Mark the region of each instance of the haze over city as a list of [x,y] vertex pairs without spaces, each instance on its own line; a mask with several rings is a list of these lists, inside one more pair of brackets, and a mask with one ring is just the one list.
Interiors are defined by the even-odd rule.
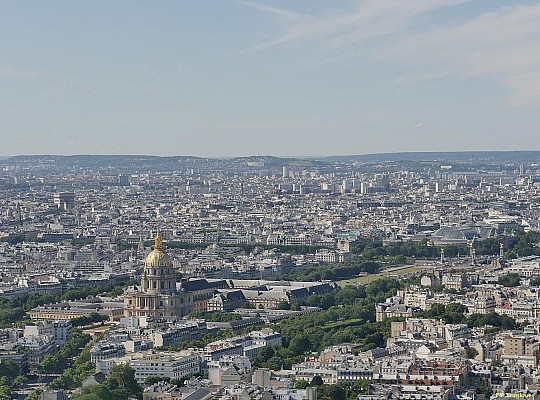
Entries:
[[3,2],[0,17],[0,112],[2,144],[0,155],[33,154],[133,154],[219,156],[270,155],[330,155],[412,151],[512,150],[540,149],[537,131],[540,101],[540,4],[536,1],[399,0],[330,2],[324,1],[261,1],[234,0],[183,2]]

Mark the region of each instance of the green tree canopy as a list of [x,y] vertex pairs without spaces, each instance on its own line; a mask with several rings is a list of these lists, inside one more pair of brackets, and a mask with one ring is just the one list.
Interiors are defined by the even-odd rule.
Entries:
[[305,380],[297,380],[294,385],[294,388],[297,389],[304,389],[310,386],[309,382]]
[[520,278],[519,274],[515,273],[509,273],[507,274],[499,277],[498,282],[500,284],[506,287],[515,287],[519,286],[520,282]]
[[315,375],[312,379],[310,385],[311,386],[321,386],[325,383],[324,382],[321,376],[317,375]]

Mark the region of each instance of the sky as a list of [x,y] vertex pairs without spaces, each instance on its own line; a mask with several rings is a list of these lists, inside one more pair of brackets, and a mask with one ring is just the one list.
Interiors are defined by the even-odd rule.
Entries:
[[278,0],[76,1],[2,1],[0,5],[0,155],[37,154],[121,154],[188,155],[218,157],[257,155],[294,156],[344,155],[409,151],[540,150],[540,2],[512,0]]

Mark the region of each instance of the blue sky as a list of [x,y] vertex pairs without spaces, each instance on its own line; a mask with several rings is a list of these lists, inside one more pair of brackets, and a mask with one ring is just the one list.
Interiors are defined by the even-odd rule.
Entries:
[[135,154],[225,156],[256,155],[329,155],[411,151],[509,150],[540,150],[540,3],[536,1],[464,0],[401,0],[339,1],[315,0],[253,1],[249,0],[33,2],[5,0],[0,7],[0,155],[31,154]]

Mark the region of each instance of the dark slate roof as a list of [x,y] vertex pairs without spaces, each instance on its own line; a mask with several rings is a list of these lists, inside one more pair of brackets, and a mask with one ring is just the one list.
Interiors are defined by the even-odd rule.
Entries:
[[199,388],[193,392],[183,398],[183,400],[202,400],[208,398],[208,397],[212,392],[210,389],[206,388]]
[[258,317],[253,317],[255,318],[248,318],[236,321],[233,321],[229,322],[230,326],[234,329],[239,327],[251,325],[255,325],[261,323],[265,323],[262,319]]
[[226,292],[224,294],[226,299],[230,301],[241,300],[245,300],[245,297],[242,291],[240,290],[234,290],[236,291],[232,291]]
[[333,289],[331,285],[327,283],[323,283],[321,284],[315,285],[309,288],[310,293],[315,294],[322,294],[327,293],[332,291]]
[[202,290],[211,289],[215,287],[214,284],[209,283],[206,279],[199,279],[195,280],[191,280],[182,282],[181,285],[182,289],[189,292]]
[[226,281],[224,280],[218,280],[220,281],[209,282],[209,285],[217,289],[227,289],[228,287],[228,285]]
[[298,297],[306,297],[309,295],[309,291],[305,288],[296,288],[289,291],[290,295]]

